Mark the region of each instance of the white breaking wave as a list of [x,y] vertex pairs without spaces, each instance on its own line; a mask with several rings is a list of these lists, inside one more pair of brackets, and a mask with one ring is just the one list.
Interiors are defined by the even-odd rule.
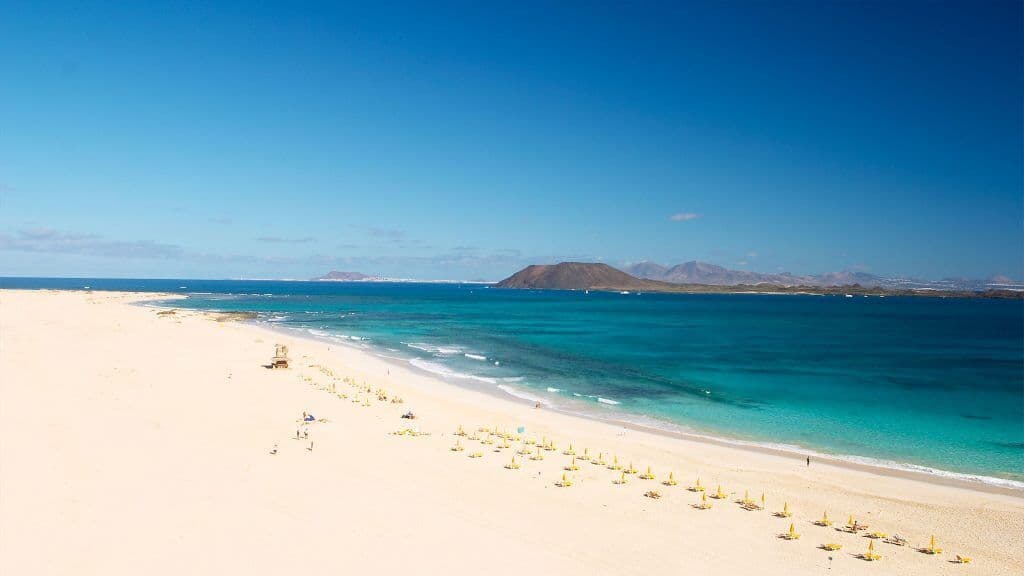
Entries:
[[463,349],[456,346],[440,346],[423,343],[405,343],[406,346],[415,349],[433,354],[444,355],[453,355],[463,353]]
[[547,404],[547,400],[546,400],[510,386],[499,384],[497,387],[512,396],[535,403]]
[[306,332],[320,340],[328,340],[328,341],[340,344],[346,344],[352,341],[356,341],[360,342],[359,346],[366,349],[367,345],[361,341],[368,340],[362,337],[343,334],[332,333],[327,331],[311,328],[307,328]]
[[482,361],[486,361],[487,357],[486,356],[468,353],[466,353],[463,355],[467,358]]
[[409,359],[409,363],[419,369],[435,374],[446,377],[471,380],[493,384],[497,383],[497,379],[458,372],[439,363],[417,358]]
[[551,387],[547,387],[546,389],[548,392],[557,393],[561,391],[562,390],[557,388]]
[[600,397],[598,397],[597,400],[598,402],[611,405],[616,405],[620,404],[620,402],[613,400]]

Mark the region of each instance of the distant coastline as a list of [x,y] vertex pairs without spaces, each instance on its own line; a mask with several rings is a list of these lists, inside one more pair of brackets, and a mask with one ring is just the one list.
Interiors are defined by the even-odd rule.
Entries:
[[528,266],[496,284],[499,288],[579,290],[628,293],[643,292],[697,294],[776,294],[844,296],[852,297],[859,296],[908,296],[942,298],[971,298],[1024,299],[1024,291],[1004,289],[970,290],[953,290],[922,288],[888,288],[855,284],[849,285],[827,286],[760,284],[753,285],[739,284],[733,285],[679,284],[638,278],[603,263],[562,262],[554,265],[534,265]]

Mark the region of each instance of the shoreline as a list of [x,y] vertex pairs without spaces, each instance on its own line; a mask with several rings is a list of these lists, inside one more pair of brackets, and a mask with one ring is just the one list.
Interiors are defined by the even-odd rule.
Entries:
[[[792,456],[629,427],[514,401],[499,391],[467,388],[421,372],[408,363],[381,358],[351,342],[341,345],[219,313],[178,307],[172,293],[0,291],[0,425],[0,572],[50,574],[102,573],[117,576],[144,569],[155,574],[246,572],[255,576],[292,571],[488,574],[554,573],[567,576],[702,573],[710,576],[806,574],[932,576],[972,573],[1019,574],[1024,567],[1024,498],[814,461],[809,468]],[[904,547],[837,529],[849,519],[907,539]],[[278,343],[288,346],[292,365],[283,371],[265,368]],[[870,540],[885,561],[869,566],[860,559]],[[946,551],[939,556],[919,553],[934,533]],[[686,487],[703,485],[714,510],[700,509],[701,494]],[[637,470],[623,486],[615,464]],[[966,570],[954,563],[957,554],[975,558]],[[814,526],[825,510],[835,527]],[[803,540],[782,539],[792,524]],[[739,506],[749,494],[761,511]],[[839,553],[822,551],[827,542],[844,548]],[[61,554],[46,553],[61,542]],[[317,415],[304,424],[303,412]]]
[[[575,418],[579,418],[613,427],[620,427],[656,435],[748,451],[801,461],[810,456],[816,464],[937,485],[972,490],[980,493],[1005,495],[1024,499],[1024,482],[996,477],[945,470],[909,463],[892,462],[891,466],[873,457],[852,455],[835,455],[797,446],[788,447],[767,445],[761,442],[726,438],[696,431],[673,430],[653,425],[647,425],[622,418],[601,416],[583,411],[576,411],[549,404],[542,396],[532,399],[518,396],[497,386],[492,389],[478,388],[459,384],[456,377],[449,379],[402,359],[374,352],[372,348],[364,349],[350,342],[336,341],[310,333],[306,328],[291,329],[256,319],[244,321],[247,325],[315,343],[345,347],[355,353],[370,356],[394,367],[413,370],[428,378],[448,386],[488,395],[503,401],[525,406],[532,406],[537,402],[543,403],[545,409]],[[205,310],[187,309],[197,313],[223,313]],[[857,462],[852,458],[862,458],[873,462]],[[926,470],[915,470],[911,466],[920,466]],[[670,421],[667,425],[678,426]],[[638,413],[638,417],[648,417]]]

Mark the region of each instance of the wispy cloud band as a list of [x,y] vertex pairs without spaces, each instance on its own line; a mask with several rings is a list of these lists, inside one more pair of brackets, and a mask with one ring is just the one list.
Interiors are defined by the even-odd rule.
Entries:
[[278,243],[301,244],[314,242],[317,238],[309,236],[301,237],[263,236],[261,236],[256,238],[257,241],[268,243]]

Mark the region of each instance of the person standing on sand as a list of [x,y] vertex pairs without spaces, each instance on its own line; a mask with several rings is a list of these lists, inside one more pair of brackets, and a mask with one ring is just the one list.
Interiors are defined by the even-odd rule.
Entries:
[[810,465],[810,460],[809,455],[806,459],[806,466],[809,467]]

